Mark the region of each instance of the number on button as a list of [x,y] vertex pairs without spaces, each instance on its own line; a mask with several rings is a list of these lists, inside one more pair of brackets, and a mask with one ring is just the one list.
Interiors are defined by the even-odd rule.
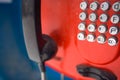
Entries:
[[89,20],[91,21],[95,21],[97,19],[97,15],[95,13],[91,13],[89,16]]
[[97,2],[92,2],[90,5],[90,9],[94,11],[97,10],[98,6],[99,6]]
[[108,19],[108,15],[104,14],[101,14],[99,18],[101,22],[106,22]]
[[82,14],[81,12],[79,16],[80,20],[84,21],[87,17],[87,14],[84,12],[82,12]]
[[104,11],[108,10],[110,6],[108,2],[103,2],[100,6],[100,8]]
[[111,22],[115,24],[116,24],[120,21],[120,17],[117,15],[113,15],[111,18]]
[[112,26],[111,28],[110,26],[109,33],[112,35],[116,35],[119,31],[118,27]]
[[95,40],[95,35],[94,34],[90,34],[87,36],[87,40],[90,42],[94,42]]
[[88,25],[88,31],[91,32],[95,32],[96,28],[96,25],[92,24]]
[[118,38],[116,37],[110,37],[108,40],[108,44],[111,46],[115,46],[118,42]]
[[106,39],[105,35],[101,35],[97,37],[97,42],[101,44],[105,43]]
[[78,25],[78,29],[82,31],[83,31],[87,28],[86,27],[85,23],[81,23]]
[[107,31],[107,27],[104,25],[100,25],[98,28],[98,32],[103,33],[105,33]]
[[80,9],[85,10],[87,7],[87,2],[81,2],[80,5]]
[[84,34],[86,33],[82,32],[77,35],[78,40],[85,40],[86,35]]
[[112,9],[117,12],[120,11],[120,2],[117,2],[113,4]]

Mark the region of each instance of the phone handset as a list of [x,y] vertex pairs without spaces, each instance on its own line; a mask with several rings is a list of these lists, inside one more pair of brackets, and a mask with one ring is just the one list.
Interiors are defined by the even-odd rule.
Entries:
[[45,61],[51,59],[56,54],[57,50],[57,45],[53,39],[47,35],[43,34],[45,35],[42,34],[41,27],[42,27],[41,20],[41,0],[22,0],[22,18],[23,28],[24,36],[26,47],[28,54],[29,58],[34,61],[37,62],[41,70],[41,80],[45,80]]

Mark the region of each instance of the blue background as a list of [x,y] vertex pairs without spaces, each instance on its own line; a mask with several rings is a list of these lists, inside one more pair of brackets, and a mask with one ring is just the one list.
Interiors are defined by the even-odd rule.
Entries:
[[[21,2],[19,2],[23,0],[13,0],[13,2],[9,4],[4,3],[0,3],[0,80],[40,80],[40,73],[36,63],[29,60],[29,58],[28,58],[24,42],[22,29],[21,14]],[[48,67],[47,68],[47,79],[50,80],[60,80],[60,74],[53,70]],[[70,80],[72,79],[68,79],[70,78],[65,77],[65,80]]]

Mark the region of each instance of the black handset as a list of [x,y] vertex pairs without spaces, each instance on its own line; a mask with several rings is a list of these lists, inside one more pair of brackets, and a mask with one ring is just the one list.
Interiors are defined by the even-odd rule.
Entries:
[[22,0],[22,17],[23,29],[25,42],[29,58],[34,61],[38,63],[41,70],[41,80],[45,80],[45,61],[51,59],[56,54],[57,50],[57,45],[54,40],[50,37],[46,35],[43,35],[41,29],[41,0]]

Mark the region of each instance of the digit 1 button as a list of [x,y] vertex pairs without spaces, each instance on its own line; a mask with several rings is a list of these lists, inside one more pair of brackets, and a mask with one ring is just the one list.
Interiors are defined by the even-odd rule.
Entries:
[[110,6],[108,2],[103,2],[100,6],[101,10],[105,11],[109,9]]
[[107,29],[106,25],[100,25],[98,28],[98,32],[103,33],[104,33],[108,30]]
[[105,43],[106,39],[105,35],[99,35],[97,38],[97,42],[101,44]]
[[97,2],[92,2],[90,5],[90,9],[94,11],[97,10],[98,6],[99,6]]
[[95,35],[94,34],[90,34],[87,36],[87,40],[90,42],[94,42],[95,40]]
[[119,31],[118,27],[112,26],[111,28],[110,26],[109,33],[112,35],[116,35]]
[[101,14],[99,18],[101,22],[106,22],[108,19],[108,15],[104,14]]
[[116,24],[120,21],[120,17],[117,15],[113,15],[111,18],[111,22],[114,24]]
[[83,32],[79,33],[77,36],[78,40],[85,40],[86,34]]
[[85,23],[81,23],[78,25],[78,29],[82,31],[83,31],[87,28],[86,27]]
[[87,14],[84,12],[82,12],[82,14],[81,12],[79,16],[80,20],[84,21],[87,17]]
[[87,2],[81,2],[80,5],[80,9],[85,10],[87,7]]
[[115,2],[112,7],[113,11],[117,12],[120,11],[120,2]]
[[92,24],[88,25],[88,31],[91,32],[95,32],[96,28],[96,25]]
[[118,38],[116,37],[110,37],[108,40],[108,44],[111,46],[115,46],[118,42]]
[[91,21],[95,21],[97,19],[97,15],[95,13],[91,13],[89,16],[89,20]]

